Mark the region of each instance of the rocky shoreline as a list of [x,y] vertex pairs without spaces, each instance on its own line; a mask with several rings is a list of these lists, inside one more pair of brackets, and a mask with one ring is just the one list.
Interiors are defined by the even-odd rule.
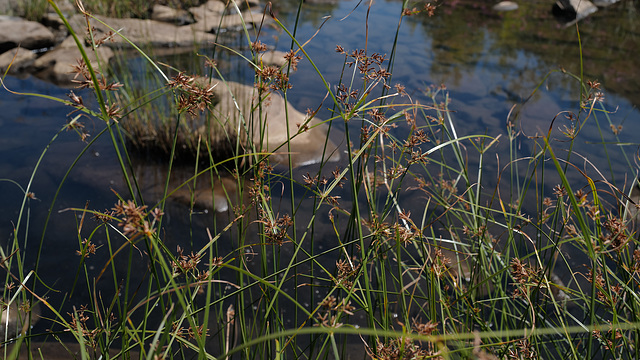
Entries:
[[[183,9],[177,9],[157,4],[149,8],[149,19],[127,18],[115,18],[98,15],[89,19],[91,26],[95,28],[94,39],[106,41],[93,52],[87,40],[84,45],[90,61],[106,64],[116,55],[114,51],[132,47],[131,43],[139,46],[191,50],[207,42],[214,42],[217,34],[270,20],[264,13],[257,0],[240,1],[241,8],[218,0],[209,0],[200,6]],[[69,71],[80,57],[80,53],[66,26],[51,6],[39,21],[30,21],[20,17],[23,5],[17,0],[0,0],[0,14],[10,14],[0,16],[0,72],[16,76],[30,74],[63,87],[71,87],[74,74]],[[620,0],[597,0],[592,2],[585,0],[556,0],[551,11],[568,26],[597,11],[598,7],[606,7]],[[55,2],[77,35],[84,37],[87,27],[87,19],[70,0],[63,0]],[[263,60],[267,64],[282,65],[284,52],[273,52],[264,55]],[[518,9],[517,2],[501,1],[494,5],[494,11],[512,11]]]
[[[88,20],[94,29],[93,38],[103,42],[93,52],[88,39],[83,45],[92,63],[99,61],[106,65],[114,56],[116,51],[136,46],[192,50],[208,42],[214,42],[218,33],[233,30],[239,30],[243,27],[269,20],[263,16],[263,11],[256,0],[246,1],[241,9],[218,0],[210,0],[201,5],[184,10],[156,4],[150,10],[150,19],[124,18],[112,18],[98,15]],[[71,86],[74,74],[70,72],[81,56],[75,41],[65,25],[53,8],[49,5],[49,10],[39,22],[27,20],[18,16],[0,15],[0,72],[18,76],[30,74],[63,87]],[[67,0],[56,2],[75,34],[81,38],[85,37],[87,26],[87,18]],[[15,0],[0,0],[0,13],[9,14],[20,14],[19,6]],[[283,53],[273,52],[264,55],[265,62],[269,59],[276,64],[284,62]]]

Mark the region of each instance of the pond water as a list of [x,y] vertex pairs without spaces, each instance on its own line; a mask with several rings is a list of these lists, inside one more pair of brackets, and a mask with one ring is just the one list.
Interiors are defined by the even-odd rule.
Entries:
[[[562,68],[575,74],[581,72],[576,26],[564,27],[551,16],[551,1],[520,1],[520,10],[504,13],[493,12],[490,1],[455,0],[439,5],[433,18],[422,14],[404,17],[396,39],[401,3],[394,1],[374,1],[368,14],[368,3],[355,1],[342,1],[332,4],[304,3],[296,36],[303,42],[313,37],[305,49],[333,89],[340,82],[345,57],[334,50],[338,44],[348,52],[366,47],[369,53],[389,54],[396,41],[391,83],[403,84],[414,101],[429,103],[423,91],[432,85],[446,84],[452,100],[450,106],[460,136],[483,134],[503,137],[485,164],[486,182],[482,184],[488,193],[496,186],[499,169],[509,160],[506,120],[511,110],[518,127],[525,135],[545,134],[557,114],[565,110],[576,111],[580,94],[578,82],[561,71],[551,72]],[[117,199],[112,190],[124,194],[123,180],[110,138],[103,136],[80,158],[58,194],[46,232],[43,227],[60,181],[85,146],[74,133],[63,131],[48,149],[30,185],[37,199],[29,201],[29,221],[20,223],[21,237],[28,232],[27,241],[20,246],[27,249],[26,267],[35,267],[40,238],[44,239],[38,273],[43,283],[58,291],[45,291],[52,302],[65,302],[70,306],[88,303],[82,291],[69,295],[65,291],[74,281],[79,266],[78,241],[79,213],[65,209],[87,207],[98,210],[111,208]],[[640,65],[635,54],[640,45],[639,1],[622,1],[579,22],[585,78],[601,82],[611,123],[603,116],[599,117],[601,132],[595,122],[585,124],[573,150],[587,158],[611,181],[621,188],[636,176],[640,127]],[[5,92],[0,98],[0,178],[13,180],[25,189],[41,154],[51,139],[65,124],[72,109],[48,100]],[[206,209],[189,212],[188,200],[169,202],[163,232],[168,249],[177,246],[200,248],[207,240],[205,229],[224,226],[230,215]],[[327,93],[324,84],[307,60],[303,60],[291,78],[293,87],[288,99],[300,111],[317,108]],[[2,246],[10,243],[23,195],[15,183],[2,181],[0,187],[2,198],[0,228]],[[19,93],[37,93],[66,99],[67,90],[31,77],[23,79],[6,77],[6,87]],[[134,170],[153,198],[153,188],[163,186],[164,176],[161,163],[134,159]],[[286,26],[293,27],[297,3],[284,1],[275,5],[275,13]],[[323,251],[322,238],[330,238],[333,230],[326,217],[316,219],[314,251]],[[286,52],[290,45],[288,35],[266,28],[261,40]],[[104,125],[96,120],[87,120],[85,125],[94,138]],[[530,156],[535,149],[531,142],[523,140],[518,144],[522,156]],[[425,201],[415,200],[404,203],[407,209],[421,213]],[[88,262],[89,273],[98,276],[104,261]],[[288,203],[288,190],[271,189],[283,205]],[[141,263],[130,275],[134,284],[145,271],[146,264]],[[307,166],[292,175],[299,182],[304,173],[317,171],[317,166]],[[229,75],[246,81],[253,74],[232,69]],[[114,281],[105,281],[101,291],[115,293]],[[607,154],[599,144],[616,141],[625,146],[609,146]],[[325,120],[332,115],[324,105],[317,116]],[[233,252],[233,241],[220,247],[221,253]],[[609,128],[623,126],[616,138]],[[309,196],[301,189],[295,189],[296,197]],[[549,190],[560,181],[550,176]],[[336,124],[337,131],[344,131],[344,124]],[[558,134],[560,119],[552,128]],[[557,135],[558,149],[564,148]],[[325,16],[331,16],[319,30]],[[589,176],[598,175],[589,169]]]

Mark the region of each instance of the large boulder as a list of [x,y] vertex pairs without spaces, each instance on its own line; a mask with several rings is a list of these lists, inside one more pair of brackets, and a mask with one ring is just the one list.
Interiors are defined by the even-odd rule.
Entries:
[[257,5],[257,2],[238,2],[238,8],[242,13],[238,13],[236,7],[231,5],[228,6],[217,0],[210,0],[200,6],[190,8],[189,11],[197,22],[193,25],[196,30],[215,33],[220,29],[236,29],[249,24],[258,23],[264,21],[262,12],[252,12],[251,7]]
[[553,9],[556,15],[570,24],[574,23],[585,18],[591,14],[597,11],[598,9],[591,1],[587,0],[557,0]]
[[[98,39],[107,35],[112,31],[109,27],[119,31],[118,33],[125,37],[131,42],[139,46],[164,47],[193,47],[204,42],[215,41],[215,36],[199,30],[192,25],[188,26],[178,26],[164,22],[154,20],[134,19],[121,19],[96,16],[96,19],[90,20],[91,24],[96,30],[93,37]],[[84,15],[73,15],[69,21],[76,34],[84,34],[86,31],[86,21]],[[105,45],[112,47],[124,48],[131,47],[131,44],[118,35],[113,35],[110,40],[105,42]]]
[[2,16],[0,19],[0,53],[2,53],[19,46],[28,49],[38,49],[50,47],[54,45],[55,36],[47,27],[37,22],[29,21],[17,18]]
[[[271,153],[271,160],[280,163],[286,163],[290,153],[294,167],[320,162],[327,159],[338,160],[340,156],[337,150],[337,146],[329,139],[325,144],[327,133],[327,126],[323,124],[316,118],[309,120],[309,116],[297,110],[280,95],[276,93],[272,93],[261,100],[262,107],[256,106],[259,102],[257,89],[252,86],[228,81],[224,82],[216,79],[199,78],[198,82],[207,88],[214,87],[217,103],[212,111],[215,124],[199,127],[198,132],[207,136],[206,132],[213,143],[233,142],[239,139],[247,152],[254,151],[248,147],[251,142],[256,147],[255,151]],[[290,139],[289,146],[285,143]]]
[[151,19],[158,21],[165,22],[181,26],[184,25],[191,24],[195,22],[192,15],[188,11],[179,9],[175,9],[164,5],[157,4],[153,6],[151,13]]
[[[61,86],[72,86],[74,77],[76,74],[72,72],[73,66],[78,64],[78,60],[81,59],[81,54],[77,46],[73,37],[69,36],[56,48],[46,53],[35,61],[34,65],[37,71],[37,76],[50,81]],[[110,48],[103,46],[97,48],[96,53],[89,46],[85,46],[85,50],[89,59],[93,66],[98,66],[98,58],[100,59],[101,65],[106,66],[114,54]]]
[[35,53],[29,50],[19,47],[10,50],[0,55],[0,72],[4,74],[8,69],[10,75],[19,74],[28,72],[32,69],[37,56]]

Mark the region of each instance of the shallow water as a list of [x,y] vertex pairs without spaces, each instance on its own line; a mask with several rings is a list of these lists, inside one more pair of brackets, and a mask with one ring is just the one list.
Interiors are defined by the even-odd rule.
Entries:
[[[394,58],[392,84],[402,83],[414,101],[429,102],[422,92],[430,85],[445,84],[452,98],[451,107],[459,135],[482,134],[503,137],[485,164],[487,193],[496,185],[498,171],[509,159],[506,125],[508,115],[513,106],[518,129],[531,136],[547,132],[555,116],[563,110],[576,111],[580,94],[577,82],[561,72],[554,72],[545,81],[545,75],[560,68],[579,73],[576,27],[565,28],[551,16],[550,1],[521,1],[519,10],[507,13],[491,12],[491,2],[463,0],[444,3],[438,8],[434,17],[419,15],[403,18]],[[112,189],[124,194],[123,178],[108,136],[101,137],[78,162],[58,195],[46,233],[42,235],[42,225],[59,183],[84,146],[75,134],[63,131],[48,150],[35,175],[31,188],[38,200],[30,200],[29,241],[20,245],[27,249],[26,266],[35,266],[33,253],[43,237],[43,257],[39,266],[40,278],[49,286],[64,291],[50,294],[52,301],[61,301],[78,268],[78,213],[63,210],[70,208],[83,208],[89,200],[89,209],[110,209],[116,201]],[[640,31],[636,20],[640,5],[639,1],[623,1],[580,22],[585,77],[600,81],[604,90],[612,124],[624,126],[618,138],[614,137],[604,116],[598,116],[604,139],[593,118],[584,127],[573,149],[587,158],[610,180],[620,187],[636,176],[631,170],[637,168],[637,135],[640,131],[640,69],[634,52],[640,47]],[[333,89],[340,80],[345,56],[335,52],[336,44],[348,51],[365,47],[369,53],[389,54],[393,45],[401,4],[394,1],[374,1],[369,15],[368,42],[365,42],[367,3],[343,1],[334,5],[304,4],[296,36],[303,42],[314,36],[324,16],[332,15],[305,49]],[[51,139],[65,124],[72,109],[44,99],[5,93],[0,98],[0,154],[0,177],[13,180],[26,187],[40,155]],[[201,209],[190,215],[188,202],[183,198],[169,204],[162,234],[171,250],[177,245],[198,248],[206,242],[206,229],[228,222],[228,214]],[[288,100],[300,111],[317,108],[326,94],[323,83],[308,62],[304,59],[291,79],[293,87]],[[15,184],[2,181],[0,185],[2,197],[0,232],[3,247],[9,242],[23,196]],[[64,99],[69,91],[33,78],[21,79],[6,77],[6,86],[15,92],[46,94]],[[135,172],[146,185],[150,202],[154,201],[154,189],[164,182],[158,163],[136,160]],[[314,252],[333,246],[322,243],[333,235],[327,216],[316,218]],[[285,34],[266,29],[262,40],[286,52],[291,42]],[[296,4],[283,2],[276,6],[276,15],[288,26],[293,26]],[[404,194],[406,208],[420,214],[425,203],[412,193]],[[282,213],[288,212],[288,189],[271,189],[280,202]],[[86,126],[94,137],[105,126],[96,120],[86,120]],[[569,146],[561,142],[560,119],[553,127],[558,151]],[[521,140],[520,156],[530,156],[534,149],[531,141]],[[231,76],[246,80],[253,75],[247,70],[228,69]],[[88,302],[80,290],[67,303],[71,306]],[[306,172],[318,171],[315,165],[301,168],[292,176],[299,181]],[[608,146],[608,157],[596,143],[619,141],[625,146]],[[233,239],[221,244],[220,253],[231,253],[234,248]],[[104,263],[99,257],[88,269],[96,276]],[[332,116],[326,103],[317,116],[324,119]],[[105,281],[104,293],[115,292],[112,281]],[[298,200],[309,195],[302,189],[294,189]],[[146,265],[140,264],[136,279],[144,273]],[[549,176],[549,190],[559,181]],[[573,172],[573,180],[585,182],[579,174]],[[281,256],[288,256],[290,249],[283,249]],[[344,124],[337,123],[338,131],[344,131]],[[626,151],[629,161],[623,159],[621,151]],[[590,169],[588,175],[598,177],[597,173]],[[179,175],[188,178],[190,169]],[[584,161],[573,158],[581,168]],[[319,300],[326,294],[315,292]],[[20,233],[27,231],[23,222]],[[310,210],[304,206],[299,213]],[[253,266],[260,266],[257,258]]]

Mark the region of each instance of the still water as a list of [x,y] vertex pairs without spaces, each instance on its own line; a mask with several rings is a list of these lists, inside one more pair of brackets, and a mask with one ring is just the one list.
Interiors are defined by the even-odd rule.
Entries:
[[[555,116],[562,111],[577,111],[580,97],[579,83],[559,69],[580,74],[578,32],[575,26],[566,27],[551,16],[551,1],[521,1],[519,10],[506,13],[494,13],[491,1],[458,0],[439,5],[433,18],[422,14],[403,17],[396,37],[402,4],[394,1],[376,1],[371,4],[348,1],[303,4],[296,36],[302,43],[313,37],[305,49],[333,90],[340,82],[345,57],[334,50],[338,44],[348,52],[366,47],[367,52],[383,54],[389,58],[395,41],[391,84],[401,83],[415,102],[429,103],[423,91],[430,86],[444,84],[453,100],[450,105],[459,135],[484,134],[503,138],[487,158],[484,188],[490,193],[496,185],[498,171],[509,159],[506,123],[510,111],[519,131],[528,136],[546,134]],[[65,209],[87,207],[98,210],[110,209],[117,200],[113,192],[126,193],[111,141],[104,135],[79,159],[57,196],[45,234],[42,227],[61,180],[84,146],[75,133],[62,131],[52,144],[39,164],[31,185],[37,199],[29,202],[29,222],[21,222],[20,233],[27,236],[26,266],[35,266],[35,253],[42,237],[44,241],[38,272],[42,282],[59,291],[48,291],[51,301],[61,303],[68,295],[65,290],[73,282],[80,261],[77,255],[79,214]],[[638,137],[640,130],[640,68],[636,55],[640,42],[639,1],[624,1],[593,15],[578,24],[583,48],[583,69],[585,78],[600,81],[605,94],[604,108],[611,111],[610,122],[605,117],[584,126],[573,149],[603,171],[604,177],[622,187],[636,176]],[[43,151],[51,139],[65,124],[72,109],[48,100],[5,92],[0,97],[0,176],[26,187]],[[228,214],[203,208],[190,213],[187,199],[169,202],[162,235],[171,250],[177,245],[199,248],[207,241],[205,229],[228,222]],[[306,58],[291,77],[292,89],[288,100],[300,111],[317,108],[326,95],[325,86]],[[2,197],[0,227],[2,245],[9,243],[23,196],[16,184],[2,180],[0,187]],[[44,94],[65,99],[69,91],[30,77],[23,79],[6,77],[6,86],[15,92]],[[162,163],[134,159],[136,164],[132,171],[139,176],[153,202],[154,189],[163,186]],[[284,51],[289,50],[290,40],[283,32],[265,28],[261,41]],[[297,3],[284,1],[275,5],[275,15],[293,29]],[[330,237],[332,229],[325,217],[316,219],[316,238]],[[84,123],[93,137],[104,128],[102,122],[87,119]],[[536,149],[526,138],[519,143],[520,156],[530,156]],[[65,301],[70,306],[88,303],[80,291]],[[564,146],[558,129],[563,122],[559,120],[553,128],[559,152]],[[247,81],[253,74],[232,69],[229,76]],[[317,166],[306,166],[291,176],[299,182],[303,173],[317,171]],[[423,201],[406,202],[406,208],[420,214]],[[332,116],[325,103],[317,115],[324,120]],[[89,263],[90,273],[98,274],[104,262]],[[104,293],[115,292],[112,281],[104,281]],[[287,190],[271,189],[283,198],[282,204],[287,204]],[[625,145],[609,146],[605,154],[601,142],[617,142]],[[221,252],[232,252],[233,244],[221,245]],[[609,128],[623,126],[616,138]],[[323,251],[322,242],[316,242],[317,251]],[[337,131],[344,131],[344,124],[336,124]],[[145,273],[146,265],[140,264],[140,273]],[[549,189],[556,184],[551,176]]]

